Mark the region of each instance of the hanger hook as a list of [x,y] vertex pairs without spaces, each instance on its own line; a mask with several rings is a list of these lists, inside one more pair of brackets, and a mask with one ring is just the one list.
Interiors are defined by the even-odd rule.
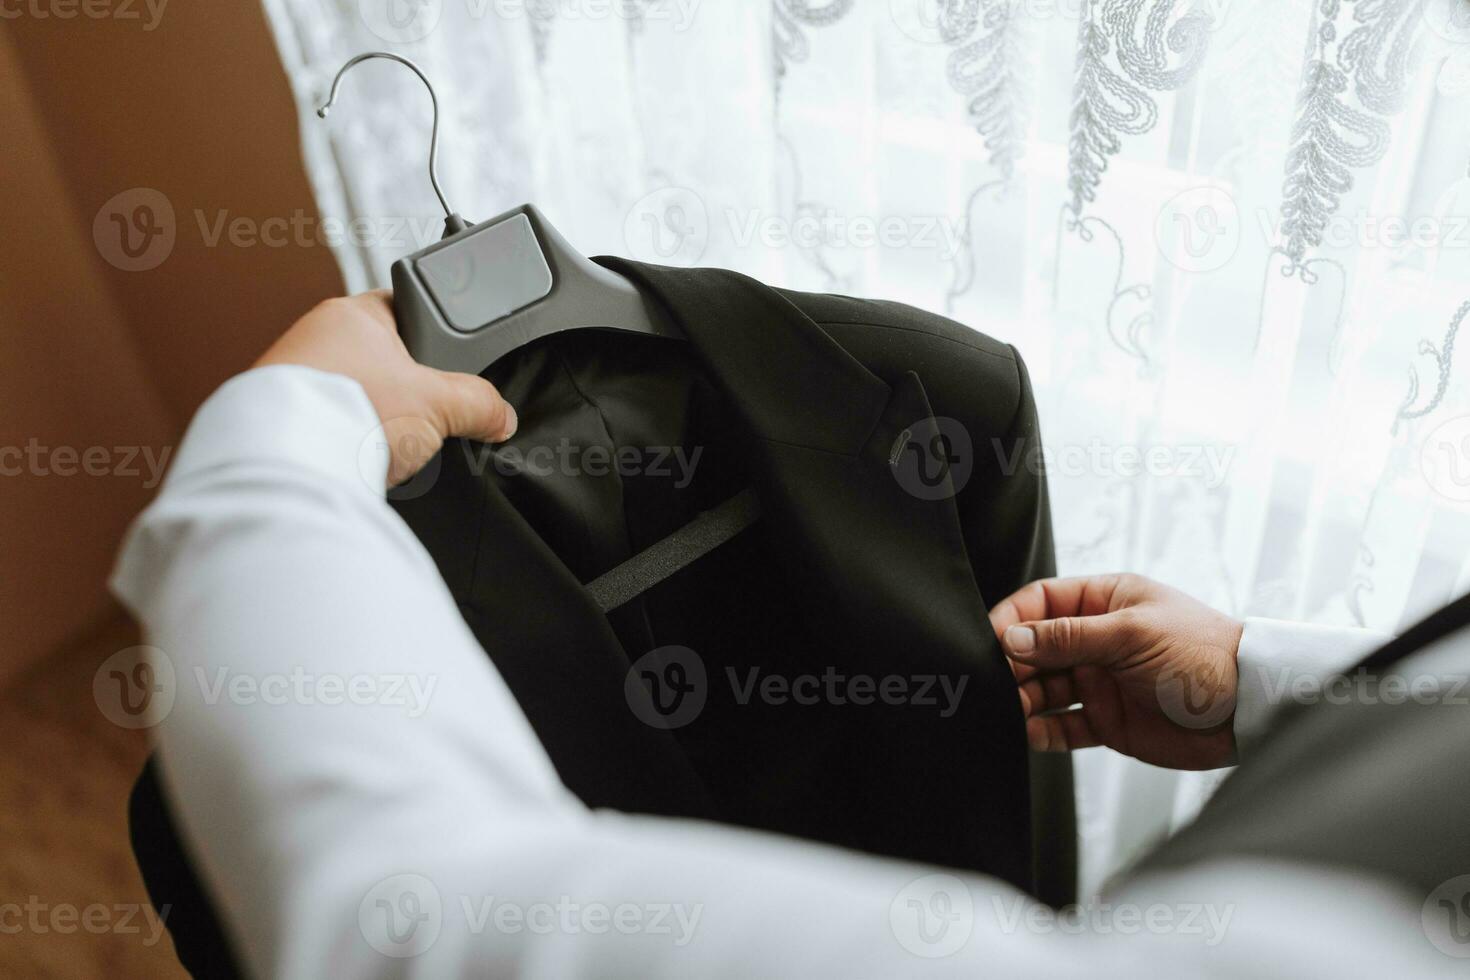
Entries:
[[424,72],[412,61],[399,55],[387,52],[375,51],[357,55],[345,63],[335,76],[326,102],[317,109],[319,118],[326,119],[337,98],[339,89],[346,73],[356,65],[367,60],[380,58],[397,62],[412,70],[428,89],[433,108],[433,122],[429,155],[429,175],[432,186],[446,215],[446,224],[452,227],[457,224],[461,229],[466,224],[450,207],[440,185],[437,173],[437,149],[439,126],[439,105],[434,86]]

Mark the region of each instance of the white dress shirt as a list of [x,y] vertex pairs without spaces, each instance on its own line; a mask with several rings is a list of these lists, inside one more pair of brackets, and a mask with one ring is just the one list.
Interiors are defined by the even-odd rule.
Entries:
[[[387,459],[372,406],[355,381],[302,367],[254,369],[224,385],[197,414],[158,500],[135,522],[119,559],[113,587],[146,626],[163,781],[186,840],[249,973],[261,977],[400,977],[635,978],[1136,976],[1143,972],[1188,976],[1431,975],[1458,965],[1430,944],[1420,926],[1421,899],[1374,881],[1314,867],[1232,862],[1139,880],[1061,920],[999,881],[715,825],[590,811],[565,788],[503,681],[466,626],[427,552],[383,500]],[[1293,670],[1329,672],[1379,639],[1252,622],[1242,638],[1240,724],[1257,732],[1273,706],[1270,673],[1295,656]]]

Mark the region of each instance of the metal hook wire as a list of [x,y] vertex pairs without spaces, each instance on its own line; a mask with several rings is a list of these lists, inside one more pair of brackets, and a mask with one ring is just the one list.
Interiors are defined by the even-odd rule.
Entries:
[[433,107],[433,123],[429,156],[429,174],[431,183],[449,222],[462,221],[448,204],[439,182],[437,171],[437,148],[439,128],[439,105],[435,89],[427,76],[413,61],[393,53],[377,51],[357,55],[344,64],[335,76],[327,100],[317,111],[319,118],[326,119],[336,99],[344,76],[353,67],[366,60],[381,58],[397,62],[409,68],[422,80],[428,90]]

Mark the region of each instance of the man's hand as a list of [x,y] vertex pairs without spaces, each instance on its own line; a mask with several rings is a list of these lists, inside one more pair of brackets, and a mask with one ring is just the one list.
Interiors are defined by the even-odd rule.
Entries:
[[397,333],[387,290],[324,301],[296,323],[254,365],[296,364],[344,375],[360,383],[380,416],[390,451],[389,485],[406,482],[438,452],[447,437],[458,436],[485,442],[500,442],[510,438],[517,428],[517,415],[488,381],[473,375],[440,371],[414,363]]
[[1235,754],[1232,725],[1237,685],[1236,656],[1244,625],[1177,591],[1139,576],[1125,574],[1035,581],[996,605],[989,616],[1017,677],[1031,747],[1045,751],[1066,751],[1102,745],[1155,765],[1176,769],[1212,769],[1232,764]]

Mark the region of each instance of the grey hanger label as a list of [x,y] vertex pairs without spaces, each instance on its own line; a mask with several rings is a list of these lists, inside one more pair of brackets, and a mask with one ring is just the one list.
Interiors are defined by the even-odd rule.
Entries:
[[533,229],[525,214],[518,214],[495,225],[478,230],[418,258],[415,262],[428,288],[450,325],[463,332],[473,332],[546,297],[552,291],[553,277]]

